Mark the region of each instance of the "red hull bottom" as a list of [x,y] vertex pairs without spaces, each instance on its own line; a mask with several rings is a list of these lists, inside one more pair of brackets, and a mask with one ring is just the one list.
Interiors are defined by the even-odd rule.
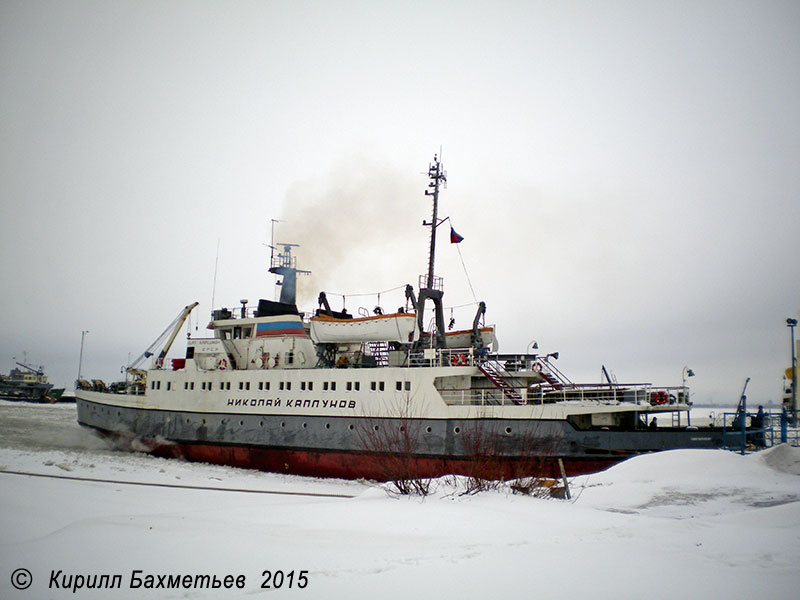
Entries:
[[[557,478],[561,476],[557,456],[518,458],[483,456],[475,459],[404,456],[370,453],[276,449],[242,446],[188,443],[158,443],[148,447],[150,453],[157,456],[280,473],[317,477],[385,481],[401,479],[428,478],[450,475],[473,476],[488,480],[521,478],[526,477]],[[567,476],[572,476],[597,472],[625,459],[626,455],[585,458],[562,457]]]

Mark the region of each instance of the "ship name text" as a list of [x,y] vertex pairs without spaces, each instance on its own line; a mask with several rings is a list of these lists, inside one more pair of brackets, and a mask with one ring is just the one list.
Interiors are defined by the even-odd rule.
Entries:
[[358,401],[352,400],[287,399],[243,398],[227,398],[227,406],[260,407],[281,407],[301,409],[308,408],[337,409],[355,409]]

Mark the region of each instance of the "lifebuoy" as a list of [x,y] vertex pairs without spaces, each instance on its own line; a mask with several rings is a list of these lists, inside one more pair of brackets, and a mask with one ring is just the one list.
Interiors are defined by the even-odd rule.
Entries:
[[458,354],[452,356],[450,361],[452,366],[463,366],[467,365],[467,357],[463,354]]
[[668,396],[666,391],[657,391],[651,393],[651,397],[650,399],[651,405],[662,405],[666,404],[668,400]]
[[541,372],[542,368],[541,364],[537,362],[533,362],[531,366],[532,371],[537,373]]
[[155,368],[157,369],[161,369],[163,366],[163,358],[157,358],[155,362]]
[[218,369],[223,370],[227,369],[228,367],[228,361],[225,359],[221,359],[218,364]]

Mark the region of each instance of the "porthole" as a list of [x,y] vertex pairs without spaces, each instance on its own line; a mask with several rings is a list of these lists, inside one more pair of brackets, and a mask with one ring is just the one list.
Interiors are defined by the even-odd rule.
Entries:
[[405,428],[406,430],[405,426],[400,426],[400,430],[401,432],[405,432]]
[[506,427],[505,429],[505,433],[507,434],[511,434],[512,430],[511,431],[511,427]]
[[461,433],[460,432],[460,427],[455,427],[454,429],[454,433],[457,434]]
[[353,430],[354,428],[354,427],[351,423],[348,427],[349,430]]
[[429,425],[426,429],[427,434],[432,432],[432,429]]
[[326,423],[325,427],[326,429],[330,429],[331,426],[330,423]]
[[304,422],[302,425],[303,428],[307,428],[307,423]]
[[375,431],[378,431],[379,430],[379,426],[378,425],[374,425],[374,427],[373,427]]
[[284,428],[285,428],[286,425],[285,422],[282,421],[281,423],[281,427]]
[[240,426],[243,426],[244,422],[243,424],[243,420],[240,420]]

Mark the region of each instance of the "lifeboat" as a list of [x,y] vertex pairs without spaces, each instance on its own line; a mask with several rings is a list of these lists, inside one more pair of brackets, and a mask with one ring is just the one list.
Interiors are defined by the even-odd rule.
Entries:
[[312,340],[317,343],[377,342],[381,341],[408,344],[419,340],[420,332],[418,327],[416,313],[396,313],[385,315],[378,315],[360,318],[342,319],[322,314],[312,318],[310,332]]

